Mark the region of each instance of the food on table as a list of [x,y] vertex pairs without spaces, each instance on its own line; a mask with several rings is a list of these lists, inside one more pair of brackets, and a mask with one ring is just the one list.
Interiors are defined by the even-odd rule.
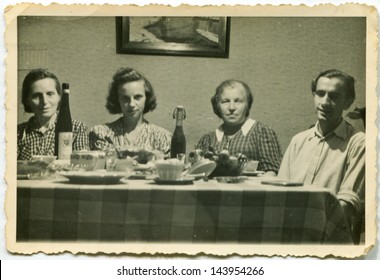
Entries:
[[219,153],[210,147],[206,152],[199,150],[192,151],[189,155],[190,159],[193,159],[192,163],[193,165],[202,158],[206,158],[216,162],[216,166],[215,170],[211,173],[209,177],[212,178],[218,176],[237,176],[241,175],[248,161],[248,159],[244,154],[240,153],[236,155],[231,155],[227,149],[223,150]]
[[155,153],[155,152],[143,149],[133,148],[129,147],[127,147],[122,148],[118,148],[119,153],[118,158],[121,159],[125,159],[128,157],[135,159],[138,163],[145,164],[152,160],[155,156],[160,156]]

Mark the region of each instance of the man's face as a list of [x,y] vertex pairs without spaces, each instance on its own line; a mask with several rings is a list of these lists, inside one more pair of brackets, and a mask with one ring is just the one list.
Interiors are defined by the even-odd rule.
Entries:
[[346,96],[345,88],[343,82],[337,78],[333,78],[319,77],[314,94],[314,101],[317,117],[320,122],[324,122],[328,124],[335,125],[339,124],[342,117],[343,110],[346,110],[350,106],[348,98]]

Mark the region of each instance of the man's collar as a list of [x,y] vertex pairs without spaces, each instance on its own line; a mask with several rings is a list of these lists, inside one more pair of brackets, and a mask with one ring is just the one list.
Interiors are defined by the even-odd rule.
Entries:
[[310,131],[309,139],[310,139],[315,136],[321,139],[325,139],[334,134],[340,138],[341,138],[344,140],[346,140],[348,136],[347,125],[346,121],[343,118],[342,120],[338,126],[331,132],[326,135],[323,136],[320,130],[319,126],[319,122],[317,122],[313,128]]
[[[250,118],[247,118],[245,122],[242,126],[240,130],[241,130],[243,135],[246,136],[255,123],[256,121]],[[218,143],[219,142],[221,142],[224,135],[223,125],[220,125],[215,131]]]

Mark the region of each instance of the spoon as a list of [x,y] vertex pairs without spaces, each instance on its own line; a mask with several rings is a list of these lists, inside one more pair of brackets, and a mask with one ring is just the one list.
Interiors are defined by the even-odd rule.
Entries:
[[115,144],[114,143],[111,139],[111,138],[107,136],[103,138],[105,139],[105,140],[111,144],[114,148],[117,154],[119,159],[122,158],[122,153],[117,149]]

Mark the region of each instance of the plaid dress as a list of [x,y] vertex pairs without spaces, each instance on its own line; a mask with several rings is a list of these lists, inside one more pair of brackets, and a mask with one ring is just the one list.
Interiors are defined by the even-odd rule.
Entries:
[[97,125],[92,128],[89,133],[90,146],[91,150],[101,150],[109,147],[112,145],[104,138],[109,137],[115,145],[121,147],[134,147],[152,151],[157,150],[166,154],[170,151],[170,147],[172,134],[165,129],[151,123],[144,119],[142,125],[138,127],[138,136],[132,144],[128,138],[128,134],[123,125],[123,119],[122,117],[113,122],[102,125]]
[[266,125],[252,119],[247,119],[245,123],[234,137],[230,138],[225,135],[222,126],[218,127],[216,130],[201,137],[196,147],[205,151],[210,147],[219,152],[226,148],[232,156],[240,153],[242,153],[250,159],[259,161],[258,170],[278,172],[282,159],[282,155],[279,143],[276,135],[274,131]]
[[[18,141],[17,150],[17,160],[31,160],[33,155],[54,155],[55,145],[55,122],[52,124],[44,131],[41,130],[37,121],[33,115],[27,122],[22,123],[17,126],[17,137]],[[73,145],[72,147],[74,151],[89,149],[88,141],[88,137],[85,125],[81,122],[77,120],[72,120],[73,128]]]

